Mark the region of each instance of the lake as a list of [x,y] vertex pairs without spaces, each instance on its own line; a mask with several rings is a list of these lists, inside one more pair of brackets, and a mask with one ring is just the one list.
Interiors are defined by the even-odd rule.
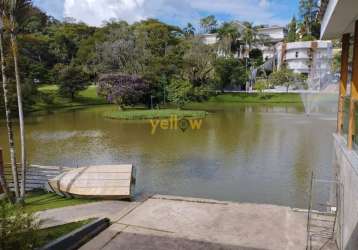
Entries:
[[[150,121],[125,121],[105,119],[103,113],[116,107],[110,106],[102,106],[58,112],[51,114],[31,116],[26,118],[26,130],[29,160],[30,164],[73,166],[85,166],[91,164],[132,163],[137,169],[136,193],[138,197],[147,196],[155,193],[244,202],[267,203],[303,208],[307,208],[307,194],[312,170],[321,178],[332,178],[333,173],[332,166],[333,145],[332,134],[336,127],[335,115],[316,115],[308,116],[304,114],[302,105],[293,104],[275,105],[253,104],[214,104],[208,108],[209,114],[202,122],[200,129],[188,129],[184,132],[179,129],[162,129],[158,127],[154,134]],[[6,149],[7,143],[5,122],[0,122],[0,146]],[[328,191],[322,188],[318,195],[320,200],[324,202],[328,200]],[[8,161],[7,153],[4,159]]]

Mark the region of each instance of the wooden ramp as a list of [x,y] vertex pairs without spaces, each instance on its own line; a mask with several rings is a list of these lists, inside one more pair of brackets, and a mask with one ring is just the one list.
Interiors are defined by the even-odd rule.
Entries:
[[67,196],[112,199],[124,199],[131,198],[134,191],[135,178],[134,167],[131,165],[101,165],[99,166],[92,166],[76,168],[63,173],[54,178],[49,181],[49,185],[53,191],[61,195]]
[[[30,165],[26,169],[26,180],[25,187],[26,191],[31,191],[35,189],[48,189],[47,186],[48,180],[54,178],[60,174],[71,169],[72,168],[66,167],[50,166]],[[10,190],[14,190],[13,178],[10,163],[4,170],[4,176],[8,183]],[[17,164],[18,179],[21,183],[21,168],[19,164]]]

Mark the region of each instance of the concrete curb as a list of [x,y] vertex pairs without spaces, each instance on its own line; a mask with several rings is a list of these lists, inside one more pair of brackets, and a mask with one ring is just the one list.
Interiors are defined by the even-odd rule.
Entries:
[[110,220],[107,218],[100,218],[68,234],[49,243],[40,249],[43,250],[64,250],[62,249],[72,250],[77,249],[86,243],[105,229],[110,226]]

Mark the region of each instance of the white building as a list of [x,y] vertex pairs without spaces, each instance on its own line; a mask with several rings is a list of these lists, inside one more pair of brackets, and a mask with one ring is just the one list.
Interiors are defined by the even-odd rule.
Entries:
[[283,42],[287,35],[287,29],[283,27],[277,26],[273,26],[271,27],[267,27],[258,29],[258,35],[262,37],[265,42],[266,43],[259,46],[257,47],[262,51],[263,55],[263,59],[265,60],[273,58],[275,54],[275,45],[280,42]]
[[[262,40],[264,42],[253,47],[261,50],[263,54],[263,60],[265,60],[273,58],[275,53],[275,44],[284,41],[287,34],[286,28],[278,26],[273,26],[269,27],[259,28],[256,35],[258,40]],[[204,44],[211,45],[216,44],[219,40],[217,32],[212,34],[204,34],[200,36]],[[236,22],[238,30],[241,34],[247,27],[240,22]],[[249,55],[245,54],[240,56],[242,58]],[[243,44],[246,41],[242,41]],[[242,51],[246,51],[243,48]]]
[[333,45],[332,41],[323,41],[320,40],[316,41],[297,42],[285,43],[279,43],[275,46],[276,54],[275,59],[278,70],[284,66],[296,73],[306,74],[309,78],[310,89],[321,90],[326,87],[325,85],[332,82],[333,76],[331,70],[333,55]]
[[204,34],[200,36],[200,38],[204,44],[208,45],[212,45],[216,44],[219,40],[218,35],[217,33],[213,33],[211,34]]
[[281,68],[283,65],[297,73],[301,73],[309,75],[314,71],[319,70],[325,70],[330,69],[332,57],[333,57],[333,45],[331,41],[308,41],[306,42],[278,43],[275,47],[276,51],[277,61],[277,68]]
[[279,26],[273,26],[269,27],[266,27],[258,29],[258,33],[259,35],[263,35],[269,37],[272,42],[279,42],[284,40],[287,35],[287,29],[283,27]]

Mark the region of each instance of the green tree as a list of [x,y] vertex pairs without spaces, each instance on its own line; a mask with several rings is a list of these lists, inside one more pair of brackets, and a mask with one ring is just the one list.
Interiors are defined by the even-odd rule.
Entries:
[[293,42],[297,41],[297,22],[295,17],[293,17],[289,25],[288,30],[288,34],[287,41],[289,42]]
[[95,54],[96,72],[97,74],[109,72],[116,72],[129,75],[139,75],[145,78],[151,86],[153,90],[153,94],[158,100],[162,99],[163,93],[163,78],[169,81],[173,75],[181,75],[183,64],[183,58],[185,47],[183,44],[187,42],[183,37],[182,31],[177,27],[168,25],[154,19],[150,19],[130,25],[124,22],[107,24],[110,25],[103,28],[108,32],[99,38],[101,40],[91,42],[95,48],[90,50]]
[[265,97],[265,93],[264,90],[267,89],[268,85],[267,80],[259,80],[255,83],[254,87],[255,89],[259,94],[261,98]]
[[200,22],[201,27],[205,33],[212,33],[216,30],[218,23],[214,15],[210,15],[206,17],[201,19]]
[[96,52],[97,70],[100,72],[107,72],[116,71],[127,74],[141,74],[144,68],[145,57],[149,55],[150,51],[145,48],[146,44],[146,36],[142,35],[144,40],[136,39],[141,34],[135,34],[130,26],[126,22],[122,22],[114,28],[110,28],[103,42],[96,45]]
[[189,22],[185,28],[183,30],[184,35],[187,37],[193,37],[195,35],[195,31],[196,31],[195,27]]
[[12,205],[4,201],[0,201],[0,249],[7,250],[17,249],[26,250],[36,249],[38,246],[38,240],[39,238],[38,233],[39,225],[33,215],[25,212],[24,209],[16,205]]
[[28,16],[26,17],[26,21],[23,25],[21,29],[21,33],[32,34],[36,34],[45,33],[48,26],[59,22],[53,18],[49,16],[38,8],[34,6],[31,6],[28,11]]
[[252,49],[249,53],[249,57],[250,61],[253,66],[257,67],[263,64],[263,54],[261,50],[257,48]]
[[31,0],[5,0],[5,9],[3,17],[5,27],[10,34],[10,43],[14,66],[14,70],[16,83],[16,89],[18,105],[19,121],[20,133],[21,155],[21,177],[20,196],[18,200],[19,202],[23,202],[25,197],[25,188],[26,172],[27,158],[25,140],[25,128],[24,124],[23,101],[23,97],[22,92],[21,81],[20,76],[18,47],[17,36],[26,19],[29,15],[31,7]]
[[208,84],[214,75],[214,64],[217,52],[216,48],[212,46],[204,44],[198,39],[194,38],[194,39],[189,40],[183,56],[183,73],[184,77],[182,78],[188,79],[191,84],[195,87]]
[[230,53],[237,54],[238,54],[240,47],[240,40],[241,35],[236,24],[232,22],[224,22],[222,26],[218,29],[219,47],[220,51],[222,51],[227,55],[232,54]]
[[81,23],[54,23],[47,28],[46,32],[49,38],[49,51],[53,56],[56,63],[60,63],[67,64],[71,63],[73,59],[75,59],[77,53],[80,45],[82,41],[87,39],[93,35],[97,28],[90,27],[85,24]]
[[[34,87],[39,84],[44,84],[51,83],[53,79],[51,74],[51,70],[55,63],[54,57],[49,51],[49,37],[40,33],[33,33],[31,34],[20,34],[18,37],[19,44],[19,48],[20,66],[22,79],[25,81],[30,82]],[[29,97],[24,96],[24,100]],[[26,100],[24,105],[27,105]]]
[[[0,2],[0,20],[1,24],[0,31],[0,46],[1,68],[2,79],[3,95],[4,103],[6,118],[6,123],[8,135],[8,138],[10,153],[11,166],[14,183],[14,188],[18,198],[19,193],[18,178],[17,174],[16,159],[13,128],[12,123],[11,113],[11,109],[9,100],[8,85],[8,80],[6,76],[6,72],[5,55],[3,43],[4,42],[3,21],[2,15],[4,8],[3,2]],[[7,198],[11,199],[9,190],[6,181],[5,176],[0,172],[0,181],[1,187]],[[3,164],[3,159],[0,159],[0,164]]]
[[[307,36],[309,38],[318,39],[320,35],[320,21],[318,16],[319,8],[319,0],[300,0],[299,5],[299,10],[301,18],[301,22],[304,27],[305,28],[300,30],[302,31],[301,35],[303,38]],[[308,40],[307,38],[304,40]]]
[[66,66],[60,71],[58,79],[59,85],[59,90],[60,94],[66,97],[70,97],[73,100],[78,92],[86,89],[90,83],[89,82],[89,75],[85,72],[83,70],[80,66],[68,65],[70,66]]
[[298,83],[302,84],[302,78],[300,74],[295,73],[291,70],[284,67],[284,68],[281,69],[272,73],[269,77],[269,79],[268,81],[271,86],[285,86],[286,88],[287,93],[288,91],[290,86],[298,85]]
[[186,80],[178,79],[173,79],[170,84],[170,85],[167,86],[168,98],[169,101],[177,105],[177,106],[180,110],[184,105],[190,101],[190,100],[189,96],[192,89],[192,86],[190,82]]
[[187,41],[192,39],[191,38],[183,39],[183,34],[181,29],[175,26],[171,26],[154,19],[150,19],[141,22],[134,25],[135,40],[139,42],[140,54],[137,58],[143,58],[139,60],[141,67],[138,74],[142,76],[150,84],[154,101],[162,100],[164,94],[163,79],[167,80],[166,86],[172,78],[183,73],[184,62],[184,57]]
[[244,62],[233,57],[227,58],[226,58],[221,57],[216,59],[215,66],[215,73],[218,79],[218,86],[220,90],[224,91],[226,88],[239,87],[243,89],[245,85],[248,78]]
[[247,46],[248,52],[250,52],[253,45],[256,44],[258,36],[257,35],[257,29],[253,24],[253,23],[248,22],[244,22],[243,24],[245,27],[241,38],[245,43],[246,48]]

